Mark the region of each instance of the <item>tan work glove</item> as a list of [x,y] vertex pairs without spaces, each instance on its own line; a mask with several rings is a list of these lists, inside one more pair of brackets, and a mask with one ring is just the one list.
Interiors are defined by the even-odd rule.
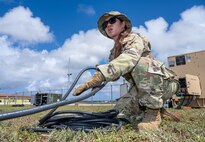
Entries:
[[96,72],[93,77],[92,77],[86,82],[78,87],[76,87],[78,88],[74,91],[73,96],[77,96],[81,94],[83,92],[91,88],[98,86],[105,80],[103,74],[102,76],[101,72],[97,71]]

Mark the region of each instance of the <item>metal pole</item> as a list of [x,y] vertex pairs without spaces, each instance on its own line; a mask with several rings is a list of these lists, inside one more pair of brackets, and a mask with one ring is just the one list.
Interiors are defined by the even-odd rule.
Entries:
[[111,104],[112,106],[113,95],[112,84],[111,85],[111,102],[110,100]]
[[68,87],[67,85],[68,89],[70,87],[69,83],[70,85],[70,77],[72,74],[70,71],[70,58],[69,56],[68,65],[68,74],[67,72],[68,80]]
[[92,107],[94,102],[93,101],[93,96],[91,96],[91,100],[92,104]]
[[22,103],[23,106],[24,103],[24,93],[23,91]]

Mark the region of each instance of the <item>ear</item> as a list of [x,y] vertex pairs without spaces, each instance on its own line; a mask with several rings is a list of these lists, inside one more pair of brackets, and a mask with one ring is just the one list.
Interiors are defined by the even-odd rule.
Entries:
[[123,28],[124,27],[125,27],[126,24],[125,21],[122,21]]
[[125,29],[126,23],[125,21],[122,21],[122,28]]

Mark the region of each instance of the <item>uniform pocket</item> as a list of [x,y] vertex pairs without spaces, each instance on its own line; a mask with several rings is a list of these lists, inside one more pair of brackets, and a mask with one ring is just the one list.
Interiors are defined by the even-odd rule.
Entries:
[[168,68],[163,65],[161,68],[163,73],[165,77],[165,79],[174,78],[172,79],[177,78],[177,76],[172,70]]
[[162,68],[163,63],[159,61],[152,59],[150,59],[149,63],[148,72],[151,73],[160,75],[164,76],[163,72],[161,66]]
[[166,100],[170,98],[175,94],[178,92],[179,88],[179,83],[175,80],[171,80],[167,79],[169,80],[164,80],[164,91],[163,100]]

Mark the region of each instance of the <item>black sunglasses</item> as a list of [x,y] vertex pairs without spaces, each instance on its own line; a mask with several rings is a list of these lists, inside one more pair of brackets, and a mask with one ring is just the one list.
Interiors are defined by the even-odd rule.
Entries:
[[103,30],[105,30],[108,24],[108,23],[113,24],[117,21],[115,20],[118,19],[121,21],[121,19],[120,19],[115,16],[113,17],[108,20],[103,22],[102,26]]

